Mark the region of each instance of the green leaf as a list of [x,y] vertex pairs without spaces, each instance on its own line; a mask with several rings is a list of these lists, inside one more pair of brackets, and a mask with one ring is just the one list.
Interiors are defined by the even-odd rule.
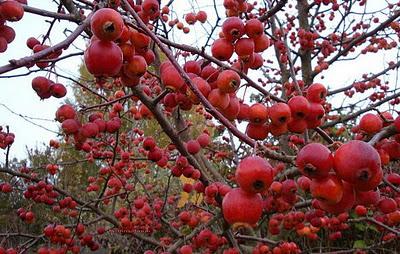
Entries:
[[376,227],[375,225],[368,225],[368,229],[378,233],[380,232]]
[[366,248],[366,244],[364,240],[356,240],[353,245],[353,248],[359,248],[363,249],[361,248]]
[[366,227],[363,223],[356,223],[355,226],[356,229],[363,232],[365,231]]
[[184,235],[188,235],[190,234],[192,230],[189,226],[186,225],[184,226],[180,229],[180,232]]

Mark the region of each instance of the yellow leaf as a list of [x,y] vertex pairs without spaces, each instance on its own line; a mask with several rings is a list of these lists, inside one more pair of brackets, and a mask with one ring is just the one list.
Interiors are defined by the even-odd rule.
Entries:
[[[203,195],[200,193],[196,193],[192,195],[189,194],[189,193],[182,191],[180,195],[180,199],[178,202],[177,207],[180,208],[182,207],[190,200],[191,203],[194,203],[198,205],[202,202],[203,198]],[[196,183],[194,182],[196,181],[190,178],[187,178],[182,175],[180,178],[182,185],[186,183],[192,184]]]

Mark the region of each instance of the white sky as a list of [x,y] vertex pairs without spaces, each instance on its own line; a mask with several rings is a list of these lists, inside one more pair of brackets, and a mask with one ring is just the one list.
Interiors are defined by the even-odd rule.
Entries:
[[[46,75],[45,71],[24,77],[14,78],[0,78],[0,126],[9,125],[11,132],[15,133],[16,138],[11,150],[11,157],[26,158],[26,147],[33,148],[49,142],[50,139],[55,138],[55,134],[29,123],[22,118],[9,112],[2,104],[19,114],[36,118],[53,119],[56,109],[62,104],[63,99],[52,98],[41,101],[31,87],[31,80],[38,75]],[[382,52],[361,57],[355,61],[346,61],[333,65],[324,74],[325,78],[323,83],[331,87],[338,87],[351,84],[355,80],[360,78],[362,74],[381,71],[387,62],[396,60],[397,49],[389,52]],[[32,36],[37,37],[40,41],[50,25],[43,18],[26,12],[21,21],[7,24],[16,29],[16,40],[9,45],[8,51],[0,55],[0,65],[6,65],[9,59],[17,59],[31,54],[31,50],[25,46],[26,39]],[[211,24],[205,24],[203,28],[198,22],[195,26],[190,26],[191,33],[185,35],[180,31],[173,31],[173,37],[195,47],[199,41],[204,43],[204,28],[209,29]],[[61,74],[76,75],[81,57],[75,58],[57,63]],[[63,21],[56,23],[51,35],[53,45],[66,38],[63,32],[68,22]],[[58,8],[52,1],[48,0],[35,1],[31,0],[29,4],[35,7],[54,11]],[[190,1],[179,1],[179,6],[174,6],[175,10],[179,12],[179,18],[184,19],[182,14],[191,11]],[[58,123],[51,121],[31,120],[36,123],[54,131],[58,130]],[[375,10],[385,6],[384,1],[369,1],[368,9]],[[214,12],[211,7],[201,7],[208,12],[209,21],[214,25],[215,19]],[[25,73],[28,69],[22,68],[16,71],[2,75]],[[394,88],[395,74],[391,71],[390,86]],[[256,80],[259,76],[259,72],[251,71],[249,75]],[[273,57],[273,49],[269,48],[265,54],[266,57]],[[84,49],[84,41],[79,41],[74,44]],[[72,45],[67,52],[79,52]],[[0,162],[4,162],[3,151],[0,151]],[[69,82],[59,80],[71,89]],[[77,25],[68,25],[69,29],[74,29]],[[340,96],[336,101],[341,101],[344,96]],[[219,16],[224,17],[222,9]],[[194,9],[199,10],[196,4]],[[208,0],[211,5],[212,1]]]

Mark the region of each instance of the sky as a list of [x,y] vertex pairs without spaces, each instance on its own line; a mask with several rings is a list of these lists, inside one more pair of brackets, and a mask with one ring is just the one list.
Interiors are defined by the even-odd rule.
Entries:
[[[0,126],[10,125],[10,131],[17,135],[11,150],[11,157],[23,158],[27,157],[26,148],[43,147],[43,144],[48,144],[50,139],[55,138],[59,125],[53,120],[57,108],[63,104],[64,99],[51,98],[41,101],[31,87],[31,80],[38,75],[46,75],[45,71],[17,78],[0,78]],[[344,61],[334,65],[324,74],[325,79],[321,82],[331,88],[338,88],[345,85],[349,85],[363,74],[381,71],[387,62],[396,59],[397,50],[395,50],[390,52],[382,52],[359,57],[356,64],[352,61]],[[7,64],[8,60],[20,58],[31,54],[31,50],[24,45],[28,37],[35,37],[41,40],[49,27],[49,23],[44,21],[43,17],[39,17],[33,14],[25,13],[23,20],[8,24],[16,30],[16,40],[9,45],[8,50],[0,55],[0,66]],[[195,46],[205,42],[205,29],[209,29],[216,19],[214,9],[205,3],[213,1],[206,1],[201,9],[207,11],[210,23],[202,25],[198,23],[191,27],[191,33],[185,35],[180,31],[175,31],[171,34],[176,41],[183,41],[187,44]],[[56,70],[65,75],[76,76],[78,68],[82,58],[79,56],[67,61],[58,62]],[[62,21],[56,23],[50,37],[53,45],[66,38],[63,32],[66,27],[71,30],[75,29],[76,25]],[[187,13],[193,8],[200,10],[198,5],[191,6],[189,1],[179,1],[179,5],[172,7],[182,19],[182,13]],[[52,1],[48,0],[35,1],[31,0],[29,4],[34,7],[55,11],[58,7]],[[77,52],[85,47],[85,41],[77,40],[64,54]],[[369,1],[367,10],[375,10],[381,8],[385,1]],[[20,74],[28,72],[26,68],[21,68],[17,70],[0,76]],[[67,80],[57,80],[67,86],[70,94],[73,87]],[[265,58],[273,57],[273,49],[269,48],[264,54]],[[249,76],[257,80],[260,72],[250,71]],[[390,75],[389,79],[393,88],[396,79],[395,75]],[[4,161],[5,156],[0,149],[0,163]],[[342,102],[342,95],[333,100],[337,103]],[[17,114],[30,117],[27,121]],[[218,14],[223,18],[224,14],[221,9]],[[51,80],[56,81],[54,76],[50,76]],[[316,82],[321,81],[317,76]]]

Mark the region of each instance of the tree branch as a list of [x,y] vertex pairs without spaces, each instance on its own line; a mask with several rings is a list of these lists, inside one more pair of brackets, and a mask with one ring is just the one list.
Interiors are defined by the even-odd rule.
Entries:
[[52,53],[56,52],[56,51],[64,49],[70,45],[85,29],[90,23],[90,18],[91,20],[92,12],[75,30],[74,32],[69,35],[66,39],[59,43],[51,47],[45,49],[30,56],[26,57],[16,60],[15,59],[8,61],[11,63],[0,67],[0,74],[26,66],[31,63],[39,60],[44,58]]
[[288,1],[287,0],[283,0],[281,1],[280,1],[272,8],[266,13],[258,18],[262,23],[274,15],[278,12],[285,6]]
[[[255,141],[246,135],[241,132],[227,119],[218,111],[216,110],[193,83],[187,74],[177,62],[175,58],[156,35],[150,31],[148,27],[146,26],[138,15],[129,4],[127,0],[123,0],[125,7],[134,18],[138,25],[153,40],[165,54],[193,92],[199,99],[202,104],[208,109],[210,113],[232,132],[235,136],[249,145],[253,147],[255,145]],[[270,156],[273,155],[272,158],[288,162],[292,160],[285,156],[278,154],[272,151],[270,151],[266,154]]]
[[54,18],[60,20],[66,20],[71,21],[77,23],[79,23],[82,19],[72,15],[60,13],[53,12],[37,8],[26,5],[23,5],[24,11],[30,13],[35,14],[41,16]]
[[389,125],[381,130],[381,131],[374,135],[368,143],[373,146],[377,143],[382,139],[390,137],[396,134],[397,132],[397,131],[394,125]]
[[[400,11],[398,10],[390,17],[374,29],[367,33],[362,34],[362,35],[357,37],[348,43],[348,44],[343,50],[338,52],[333,58],[326,62],[330,65],[336,61],[342,56],[350,51],[353,47],[367,38],[374,35],[381,30],[385,29],[389,24],[397,19],[400,15]],[[311,76],[314,77],[319,73],[314,71]]]
[[396,93],[389,96],[388,96],[380,101],[370,105],[370,106],[353,113],[340,118],[337,120],[329,122],[320,127],[323,128],[325,128],[332,127],[339,123],[345,122],[347,121],[355,118],[362,114],[371,110],[374,108],[376,108],[386,102],[396,98],[400,96],[400,93]]

